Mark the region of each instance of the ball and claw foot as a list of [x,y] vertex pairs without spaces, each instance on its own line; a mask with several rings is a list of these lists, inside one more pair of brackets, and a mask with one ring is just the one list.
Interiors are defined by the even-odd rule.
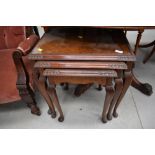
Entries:
[[118,113],[115,111],[114,111],[113,115],[116,119],[118,117]]
[[102,121],[103,123],[107,123],[107,118],[106,117],[102,117]]
[[108,120],[112,120],[112,115],[110,114],[108,114],[107,117]]
[[59,122],[63,122],[64,121],[64,117],[60,116],[58,119]]
[[153,93],[152,86],[150,84],[146,83],[145,83],[141,86],[143,86],[142,92],[147,95],[149,96]]

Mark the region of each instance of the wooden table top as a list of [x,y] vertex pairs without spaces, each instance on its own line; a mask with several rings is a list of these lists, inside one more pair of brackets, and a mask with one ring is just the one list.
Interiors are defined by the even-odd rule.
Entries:
[[128,30],[135,31],[140,30],[151,29],[149,30],[154,29],[155,29],[155,26],[95,26],[99,28],[112,29],[119,29]]
[[36,60],[93,60],[124,61],[135,61],[135,56],[131,50],[125,35],[122,30],[107,30],[95,28],[87,27],[83,27],[82,29],[77,27],[58,27],[53,29],[47,33],[45,33],[41,39],[31,52],[29,56],[29,59]]
[[[130,30],[134,31],[141,30],[150,29],[151,30],[155,29],[155,26],[83,26],[84,27],[94,27],[98,28],[111,29],[117,29]],[[55,27],[74,27],[72,26],[42,26],[43,28],[48,30],[49,29]],[[82,27],[82,26],[78,26],[81,27]]]

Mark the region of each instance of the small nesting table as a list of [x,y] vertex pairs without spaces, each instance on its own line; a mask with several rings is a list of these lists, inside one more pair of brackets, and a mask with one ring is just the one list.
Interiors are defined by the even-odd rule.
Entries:
[[[132,81],[132,74],[133,63],[135,60],[135,55],[131,50],[125,35],[123,31],[119,30],[106,30],[94,28],[85,27],[81,28],[77,27],[57,27],[45,33],[41,39],[29,55],[29,59],[35,62],[34,69],[34,80],[39,90],[45,99],[49,106],[50,112],[53,118],[57,117],[56,116],[55,107],[57,108],[60,114],[59,121],[63,121],[64,117],[63,113],[56,94],[55,85],[59,83],[87,84],[91,84],[96,83],[105,86],[107,94],[106,95],[102,117],[102,121],[105,122],[112,119],[112,116],[117,117],[117,109],[120,103]],[[115,87],[112,86],[114,82]]]

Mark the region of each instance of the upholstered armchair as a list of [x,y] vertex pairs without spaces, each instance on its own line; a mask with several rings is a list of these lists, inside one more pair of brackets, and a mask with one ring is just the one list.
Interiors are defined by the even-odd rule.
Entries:
[[[32,66],[33,64],[28,60],[27,56],[31,50],[35,45],[37,42],[39,38],[36,34],[32,34],[32,27],[8,26],[3,26],[5,27],[0,27],[0,104],[12,103],[16,101],[21,100],[26,103],[29,108],[31,109],[31,113],[38,115],[40,115],[40,111],[36,104],[34,97],[34,92],[32,70]],[[28,34],[29,36],[26,35]]]

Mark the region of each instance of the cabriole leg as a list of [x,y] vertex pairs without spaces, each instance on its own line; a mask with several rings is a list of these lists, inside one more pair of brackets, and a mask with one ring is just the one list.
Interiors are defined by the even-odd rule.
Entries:
[[64,120],[64,116],[60,105],[59,102],[57,95],[56,90],[54,85],[50,85],[48,88],[48,93],[52,100],[52,101],[56,107],[60,115],[58,119],[59,122],[63,122]]
[[103,108],[102,117],[102,122],[105,123],[107,122],[107,115],[109,108],[110,104],[112,101],[114,94],[114,89],[112,85],[112,84],[111,80],[109,83],[108,81],[108,86],[107,84],[105,88],[106,90],[106,95]]
[[40,75],[35,75],[39,77],[37,78],[39,79],[35,78],[34,77],[36,85],[39,91],[44,98],[47,103],[49,107],[48,113],[51,114],[52,118],[55,118],[56,116],[56,114],[54,106],[51,99],[50,98],[50,97],[47,92],[46,83],[46,77],[42,76],[40,72]]
[[111,103],[110,106],[107,117],[109,119],[107,120],[112,120],[113,110],[121,93],[122,92],[123,84],[123,80],[120,78],[116,78],[115,81],[115,94]]
[[113,115],[114,117],[118,117],[118,115],[117,111],[118,107],[120,104],[123,98],[126,93],[126,92],[131,84],[132,80],[132,75],[131,71],[125,71],[124,74],[125,78],[124,76],[124,82],[122,91],[119,98],[118,99],[118,100],[114,108]]

